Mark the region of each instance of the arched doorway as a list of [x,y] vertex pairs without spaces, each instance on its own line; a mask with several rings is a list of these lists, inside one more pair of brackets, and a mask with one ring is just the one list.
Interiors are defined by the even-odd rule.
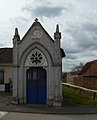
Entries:
[[43,69],[43,67],[32,67],[28,69],[26,73],[27,79],[26,77],[27,82],[26,86],[27,85],[26,89],[27,87],[26,91],[27,99],[27,104],[46,104],[47,92],[46,76],[46,71],[47,70]]

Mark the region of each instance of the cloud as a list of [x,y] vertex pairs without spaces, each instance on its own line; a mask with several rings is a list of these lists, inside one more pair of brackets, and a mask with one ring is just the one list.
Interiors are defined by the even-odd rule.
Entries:
[[92,49],[92,50],[96,48],[97,46],[97,41],[96,43],[97,35],[97,24],[87,23],[83,23],[85,24],[80,24],[80,26],[77,26],[73,25],[69,26],[67,30],[64,31],[70,34],[69,35],[72,37],[73,42],[77,42],[76,43],[78,47],[83,49],[84,50],[88,49]]
[[83,29],[87,31],[94,32],[97,34],[97,22],[96,24],[92,23],[88,22],[90,23],[84,23],[83,25]]
[[76,23],[76,24],[70,21],[69,25],[68,23],[65,29],[64,27],[64,34],[65,32],[64,38],[65,42],[63,42],[63,47],[66,52],[66,56],[64,60],[63,65],[64,66],[63,71],[70,71],[73,67],[77,65],[81,62],[85,64],[86,62],[91,61],[95,59],[97,59],[97,23],[93,21],[88,21],[80,22]]
[[66,57],[66,59],[72,59],[73,60],[77,59],[77,55],[72,54],[68,54]]
[[4,47],[6,45],[4,43],[0,43],[0,48]]
[[76,54],[80,52],[81,51],[80,48],[79,48],[76,46],[71,44],[67,45],[64,44],[64,46],[67,46],[62,48],[64,48],[66,53],[71,54]]
[[39,6],[35,8],[30,7],[26,8],[28,7],[22,9],[25,10],[29,12],[31,12],[29,13],[33,16],[44,17],[49,17],[47,18],[53,17],[60,16],[64,10],[68,10],[67,9],[59,6],[53,7],[55,6]]
[[42,17],[44,16],[45,17],[53,17],[60,16],[61,15],[63,10],[67,10],[66,9],[62,7],[58,7],[46,6],[41,7],[43,6],[38,7],[40,8],[35,8],[34,11],[34,15]]
[[[54,1],[46,0],[22,0],[19,2],[15,2],[20,0],[14,0],[10,6],[12,7],[5,6],[5,8],[9,8],[4,10],[7,11],[3,13],[1,9],[2,16],[3,14],[0,24],[1,29],[0,30],[1,42],[0,46],[2,47],[3,46],[12,45],[12,34],[14,34],[14,28],[17,27],[19,28],[19,32],[20,36],[24,36],[22,35],[27,31],[33,20],[33,18],[39,18],[44,27],[53,38],[54,27],[57,22],[60,26],[60,30],[62,33],[62,46],[66,53],[66,57],[63,60],[64,69],[66,72],[65,68],[69,69],[78,64],[81,62],[84,62],[97,58],[97,41],[96,43],[97,37],[97,0],[92,0],[94,1],[88,0],[80,0],[82,1],[74,0],[52,0]],[[4,6],[7,0],[4,0]],[[9,17],[10,14],[10,19],[7,17]],[[2,5],[1,3],[1,7],[2,9]],[[4,19],[5,16],[6,19]],[[3,25],[4,27],[1,26]]]

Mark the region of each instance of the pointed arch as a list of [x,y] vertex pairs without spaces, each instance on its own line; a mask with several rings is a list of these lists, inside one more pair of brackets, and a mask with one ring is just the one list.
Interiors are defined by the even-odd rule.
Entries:
[[28,56],[32,51],[36,49],[41,52],[43,56],[44,56],[46,61],[47,61],[47,65],[50,66],[52,66],[53,62],[52,64],[52,58],[49,52],[44,46],[37,42],[35,42],[29,46],[22,54],[20,58],[20,64],[21,66],[25,66],[26,61]]
[[47,60],[44,54],[45,53],[40,52],[42,51],[37,48],[34,48],[28,55],[25,61],[25,66],[28,67],[32,67],[30,66],[37,67],[38,66],[39,67],[44,66],[48,66]]

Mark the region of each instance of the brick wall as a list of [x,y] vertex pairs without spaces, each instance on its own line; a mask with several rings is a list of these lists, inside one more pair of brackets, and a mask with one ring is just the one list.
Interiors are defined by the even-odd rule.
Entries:
[[75,79],[76,78],[73,79],[74,85],[82,86],[83,87],[91,89],[97,89],[97,77],[87,77],[79,76]]
[[68,73],[66,78],[67,82],[67,83],[71,84],[75,84],[73,83],[74,81],[74,79],[78,78],[78,75],[73,75],[75,74]]

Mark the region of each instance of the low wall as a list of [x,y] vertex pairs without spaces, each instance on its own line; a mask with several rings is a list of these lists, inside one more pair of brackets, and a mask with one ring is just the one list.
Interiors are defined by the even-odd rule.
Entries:
[[90,92],[93,93],[93,100],[95,100],[97,92],[97,90],[88,89],[83,87],[78,86],[66,83],[62,83],[62,85],[63,85],[74,88],[75,90],[75,87],[78,91],[79,89],[79,94],[81,94],[81,91],[88,91],[90,94]]

